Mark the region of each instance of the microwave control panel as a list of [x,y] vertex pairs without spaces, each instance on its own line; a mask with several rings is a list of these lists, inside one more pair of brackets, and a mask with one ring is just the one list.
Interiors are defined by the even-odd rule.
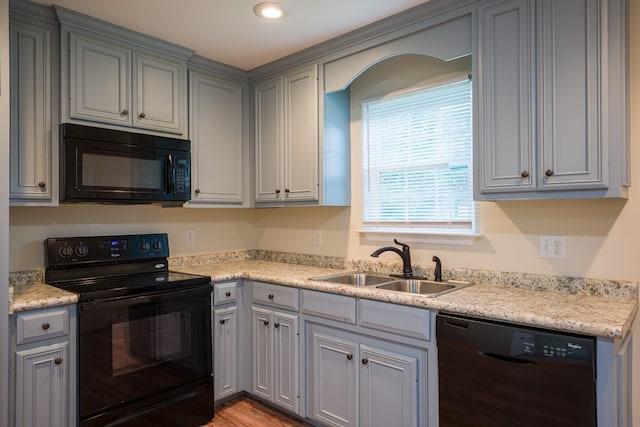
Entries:
[[190,188],[190,163],[188,159],[183,158],[179,158],[176,160],[175,177],[175,193],[188,193]]

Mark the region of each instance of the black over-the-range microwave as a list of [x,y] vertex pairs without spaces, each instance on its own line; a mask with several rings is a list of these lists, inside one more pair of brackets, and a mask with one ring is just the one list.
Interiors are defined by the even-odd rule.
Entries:
[[160,203],[164,205],[180,205],[189,200],[191,195],[191,161],[189,140],[165,137],[92,127],[63,122],[60,126],[60,203],[80,203],[85,202],[123,204]]

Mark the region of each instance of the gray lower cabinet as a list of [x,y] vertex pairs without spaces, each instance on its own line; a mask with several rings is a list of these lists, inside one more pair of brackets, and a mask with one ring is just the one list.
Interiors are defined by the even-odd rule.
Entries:
[[330,426],[433,426],[437,426],[436,397],[437,387],[436,376],[431,374],[437,368],[430,359],[435,349],[431,339],[432,334],[431,321],[432,313],[428,310],[402,306],[307,290],[302,290],[302,312],[305,318],[307,373],[307,416],[316,422]]
[[11,328],[14,339],[11,345],[15,348],[12,367],[14,396],[12,421],[14,425],[24,427],[67,427],[76,424],[76,368],[75,343],[76,335],[75,326],[76,306],[68,306],[17,313],[13,318]]
[[597,377],[596,381],[597,421],[598,426],[609,426],[634,427],[638,425],[638,408],[640,408],[640,396],[638,386],[638,373],[634,372],[638,367],[637,345],[633,345],[640,333],[640,319],[636,318],[632,324],[630,330],[624,339],[614,339],[598,337],[596,350],[597,354]]
[[215,399],[218,400],[239,392],[238,383],[238,310],[237,306],[231,306],[214,310],[214,385]]
[[477,33],[474,60],[475,125],[474,152],[476,175],[474,179],[476,200],[627,197],[629,181],[627,119],[627,70],[625,0],[502,0],[481,3],[475,14]]
[[252,346],[252,380],[251,393],[280,407],[296,414],[300,414],[300,334],[298,309],[299,289],[288,287],[256,282],[252,282],[252,316],[251,320]]
[[10,205],[57,205],[58,201],[57,165],[58,153],[57,145],[58,141],[57,127],[58,117],[58,29],[52,10],[33,3],[11,1],[10,6],[10,27],[9,31],[10,45],[11,92],[10,147]]
[[422,361],[420,351],[380,341],[369,344],[362,343],[362,337],[340,331],[313,325],[311,329],[311,354],[308,355],[311,367],[312,387],[309,393],[310,411],[310,418],[334,426],[418,426],[418,367]]
[[239,292],[239,283],[234,281],[215,284],[213,294],[213,348],[214,392],[215,400],[219,400],[235,394],[241,391],[239,384],[238,373],[239,351],[239,327],[240,311],[237,304]]

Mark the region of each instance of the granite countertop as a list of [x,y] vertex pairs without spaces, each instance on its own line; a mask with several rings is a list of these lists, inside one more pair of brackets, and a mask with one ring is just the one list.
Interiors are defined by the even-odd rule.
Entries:
[[[435,297],[382,290],[364,286],[341,285],[320,281],[309,280],[309,278],[333,274],[346,270],[250,259],[194,265],[182,264],[172,266],[172,270],[211,276],[213,282],[217,282],[237,279],[248,279],[393,303],[464,314],[546,328],[609,338],[623,338],[629,330],[638,308],[638,295],[622,297],[602,295],[596,296],[582,293],[574,294],[524,288],[501,284],[478,282],[474,285]],[[15,312],[58,305],[73,304],[78,300],[74,294],[40,283],[15,285],[10,310]]]
[[77,303],[78,299],[76,294],[48,285],[44,283],[35,282],[33,283],[22,284],[15,286],[10,286],[13,290],[13,295],[10,294],[10,300],[9,313],[31,310]]
[[628,331],[637,311],[638,298],[618,298],[603,296],[565,294],[493,284],[479,283],[435,298],[419,295],[382,290],[364,286],[341,285],[307,279],[337,273],[336,269],[331,269],[254,260],[222,263],[214,265],[184,266],[177,269],[186,272],[209,275],[213,281],[222,281],[242,278],[279,284],[375,300],[476,316],[565,331],[612,338],[622,338]]

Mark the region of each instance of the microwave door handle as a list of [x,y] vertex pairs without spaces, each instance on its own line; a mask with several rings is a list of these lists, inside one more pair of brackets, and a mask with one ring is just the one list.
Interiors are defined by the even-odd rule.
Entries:
[[175,167],[172,153],[167,156],[166,166],[167,180],[167,193],[175,193]]

